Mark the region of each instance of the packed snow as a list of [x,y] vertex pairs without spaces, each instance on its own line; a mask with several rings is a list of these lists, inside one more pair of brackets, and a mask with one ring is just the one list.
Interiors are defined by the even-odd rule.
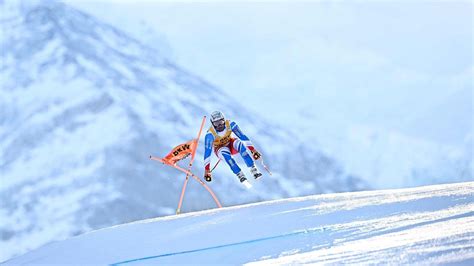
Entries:
[[215,263],[261,265],[304,264],[310,263],[327,264],[349,263],[354,264],[447,264],[451,263],[468,265],[474,263],[474,182],[469,182],[404,189],[318,195],[263,202],[219,209],[214,209],[139,221],[95,231],[60,242],[55,242],[16,258],[7,261],[4,265],[27,264],[71,264],[82,265],[91,263],[101,265],[140,265],[180,263],[205,264]]

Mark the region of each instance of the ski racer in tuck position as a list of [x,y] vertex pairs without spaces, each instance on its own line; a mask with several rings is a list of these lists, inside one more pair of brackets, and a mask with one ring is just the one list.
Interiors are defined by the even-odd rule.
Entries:
[[[205,149],[204,156],[205,172],[204,177],[207,182],[211,182],[212,178],[210,167],[210,158],[213,150],[220,160],[224,160],[230,167],[234,174],[236,174],[240,182],[247,186],[245,183],[248,182],[243,172],[233,158],[232,155],[240,153],[245,163],[249,168],[255,179],[257,179],[263,175],[256,166],[254,160],[258,160],[262,155],[256,150],[248,137],[242,133],[238,126],[234,121],[226,120],[222,112],[218,111],[214,111],[210,116],[211,125],[205,137]],[[253,159],[250,156],[247,150],[251,152]],[[238,137],[237,138],[233,137],[233,134]]]

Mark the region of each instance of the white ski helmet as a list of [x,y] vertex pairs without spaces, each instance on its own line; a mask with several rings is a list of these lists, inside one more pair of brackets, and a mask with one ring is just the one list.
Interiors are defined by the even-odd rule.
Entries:
[[225,118],[222,112],[218,111],[215,111],[211,113],[211,115],[210,120],[214,128],[219,132],[225,129]]

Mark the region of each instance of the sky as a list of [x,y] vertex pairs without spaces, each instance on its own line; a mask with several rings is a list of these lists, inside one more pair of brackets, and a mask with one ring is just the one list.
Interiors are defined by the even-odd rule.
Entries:
[[259,115],[287,126],[298,126],[302,123],[317,124],[337,129],[353,124],[371,125],[438,142],[460,145],[472,131],[473,114],[472,107],[474,85],[472,13],[473,5],[471,1],[334,1],[177,1],[100,1],[66,0],[65,2],[112,24],[162,52],[179,65],[225,90],[249,109]]

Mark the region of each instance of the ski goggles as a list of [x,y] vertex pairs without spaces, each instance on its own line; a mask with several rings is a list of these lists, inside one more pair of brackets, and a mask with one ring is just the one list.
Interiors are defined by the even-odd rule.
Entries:
[[225,120],[223,119],[218,119],[220,120],[216,120],[212,122],[213,126],[216,128],[222,128],[225,124]]

